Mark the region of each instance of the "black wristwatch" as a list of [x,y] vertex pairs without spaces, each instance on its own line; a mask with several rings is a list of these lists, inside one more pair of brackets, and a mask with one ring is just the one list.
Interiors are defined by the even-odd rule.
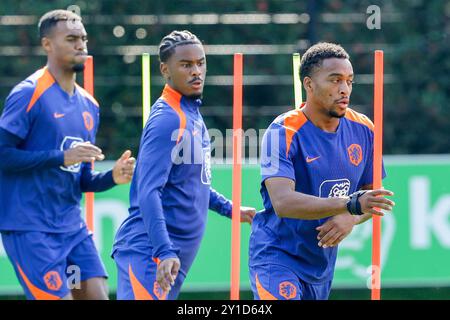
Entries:
[[368,191],[364,190],[361,190],[356,192],[355,192],[350,195],[347,204],[346,204],[348,212],[353,215],[360,215],[364,214],[361,209],[361,205],[359,201],[359,198]]

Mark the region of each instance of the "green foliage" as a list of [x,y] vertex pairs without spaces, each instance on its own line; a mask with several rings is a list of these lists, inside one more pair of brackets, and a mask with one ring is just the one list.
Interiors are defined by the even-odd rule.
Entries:
[[[364,79],[358,75],[370,75],[373,71],[373,49],[385,50],[385,152],[390,154],[411,153],[448,153],[450,149],[449,67],[450,63],[448,32],[450,25],[450,6],[444,1],[407,0],[389,1],[326,0],[308,1],[280,0],[206,0],[98,1],[62,1],[1,0],[0,16],[23,15],[34,17],[35,23],[15,25],[0,24],[1,37],[0,42],[0,100],[4,100],[13,86],[45,63],[45,57],[36,53],[39,46],[37,34],[37,19],[48,10],[67,7],[74,4],[79,6],[89,35],[89,51],[95,58],[95,93],[102,106],[98,142],[109,158],[118,157],[126,147],[137,152],[141,130],[141,100],[140,57],[123,57],[119,46],[157,46],[161,38],[174,29],[189,29],[208,45],[258,44],[297,45],[302,41],[332,41],[342,44],[350,54],[357,81]],[[293,105],[293,85],[279,80],[292,74],[291,54],[244,55],[244,75],[272,75],[271,82],[266,85],[248,85],[244,87],[244,128],[265,129],[275,117]],[[220,14],[239,13],[267,14],[290,13],[301,14],[310,13],[311,22],[307,24],[183,24],[130,24],[130,15],[156,15],[159,19],[166,15]],[[232,127],[232,87],[207,84],[204,97],[203,114],[208,127],[223,130]],[[327,23],[324,14],[359,14],[366,18],[366,9],[371,3],[381,7],[381,30],[369,30],[364,21]],[[372,116],[373,85],[369,81],[360,81],[354,88],[351,102],[355,109]],[[232,75],[232,55],[208,55],[208,76]],[[162,87],[157,58],[152,55],[152,102],[157,99]],[[124,26],[124,37],[114,37],[113,30],[116,25]],[[144,28],[147,34],[142,40],[136,37],[137,28]],[[20,54],[7,55],[7,48],[19,48]]]

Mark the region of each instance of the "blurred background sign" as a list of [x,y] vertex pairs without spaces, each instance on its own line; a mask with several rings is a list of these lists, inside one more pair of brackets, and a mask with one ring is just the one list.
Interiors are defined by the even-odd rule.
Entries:
[[[450,286],[450,273],[448,267],[450,263],[450,176],[450,157],[441,156],[433,157],[415,156],[401,157],[389,156],[385,159],[388,176],[384,182],[384,187],[395,192],[393,199],[396,203],[395,212],[383,216],[382,245],[382,278],[383,288],[392,287],[411,287]],[[183,287],[183,292],[199,292],[205,294],[205,300],[209,291],[229,291],[231,231],[231,220],[210,211],[205,235],[198,255]],[[116,287],[116,266],[110,255],[115,231],[128,214],[128,186],[119,186],[109,191],[96,194],[95,209],[95,240],[110,277],[108,283],[113,293]],[[371,221],[357,227],[340,245],[333,288],[367,288],[371,258]],[[262,202],[259,193],[260,177],[258,165],[246,165],[243,171],[243,204],[262,209]],[[21,292],[12,268],[2,249],[0,250],[0,294],[17,294]],[[231,166],[221,165],[213,167],[213,187],[228,197],[231,197]],[[242,226],[241,274],[241,288],[249,291],[248,268],[248,243],[250,228],[247,224]],[[113,166],[113,162],[96,164],[99,169]]]

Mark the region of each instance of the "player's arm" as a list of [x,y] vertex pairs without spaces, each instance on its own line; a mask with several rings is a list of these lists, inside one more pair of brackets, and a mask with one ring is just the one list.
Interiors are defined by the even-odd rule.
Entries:
[[139,192],[139,205],[141,214],[149,237],[153,248],[153,258],[161,260],[168,258],[176,257],[177,253],[173,246],[168,234],[162,201],[162,192],[168,180],[171,169],[173,165],[172,156],[173,151],[177,146],[177,137],[176,132],[179,128],[179,120],[177,115],[167,110],[156,110],[149,120],[143,135],[138,159],[139,165],[137,169],[137,185]]
[[166,293],[174,283],[180,267],[180,261],[178,257],[178,251],[174,246],[168,234],[162,201],[162,196],[163,190],[168,180],[170,172],[174,163],[172,157],[178,154],[177,149],[182,145],[177,143],[180,121],[177,115],[169,110],[158,109],[154,109],[145,128],[141,143],[136,174],[139,206],[141,215],[151,243],[153,248],[152,252],[153,258],[158,264],[156,278],[158,283]]
[[63,152],[58,150],[40,151],[28,151],[19,149],[19,145],[24,141],[19,137],[0,127],[0,160],[0,170],[11,172],[23,172],[31,170],[42,169],[60,166],[64,164],[64,156]]
[[295,191],[295,182],[289,178],[279,177],[273,177],[265,180],[264,182],[270,197],[274,210],[279,217],[288,218],[292,218],[308,220],[315,220],[347,212],[347,205],[348,198],[320,198]]
[[92,170],[92,162],[83,163],[80,180],[81,190],[83,192],[102,192],[110,189],[118,184],[122,184],[129,183],[131,180],[134,172],[135,162],[135,158],[131,157],[131,151],[127,150],[122,155],[116,162],[112,170],[103,172],[99,172]]
[[[64,165],[68,166],[76,163],[97,160],[102,160],[103,156],[97,147],[90,145],[83,145],[81,144],[75,148],[65,151],[57,150],[31,151],[20,149],[20,145],[23,143],[23,139],[8,131],[0,127],[0,156],[2,160],[0,163],[0,169],[11,172],[24,172],[32,170],[53,168]],[[68,157],[75,160],[68,161],[66,157],[68,153],[72,155]]]
[[209,209],[214,211],[223,216],[230,218],[232,213],[232,202],[225,197],[214,189],[210,187],[210,190]]
[[20,145],[23,143],[23,139],[0,127],[0,156],[2,160],[0,163],[0,169],[11,172],[22,172],[40,169],[45,169],[62,166],[62,165],[69,166],[81,162],[90,162],[93,160],[103,160],[104,157],[96,146],[88,144],[80,144],[76,147],[65,151],[57,150],[31,151],[20,149]]
[[[363,213],[365,214],[359,216],[355,216],[355,225],[361,224],[372,218],[372,214],[367,213]],[[372,190],[373,186],[372,184],[368,184],[361,187],[360,190]]]
[[91,162],[83,163],[81,170],[80,184],[82,192],[102,192],[108,190],[116,185],[113,178],[112,170],[104,172],[99,172],[92,170],[92,166]]
[[[369,190],[356,199],[359,203],[359,210],[360,215],[355,215],[347,213],[335,216],[328,220],[322,225],[315,229],[319,232],[317,237],[319,241],[317,245],[324,247],[332,247],[338,245],[352,230],[354,225],[362,223],[370,219],[373,214],[383,215],[383,213],[376,210],[375,208],[378,208],[390,211],[395,204],[390,200],[383,197],[393,195],[392,191],[381,189],[375,190],[371,190],[372,186],[368,184],[361,189]],[[368,212],[368,208],[372,211]]]
[[[267,189],[273,206],[278,216],[288,218],[294,218],[308,220],[315,220],[346,213],[349,213],[347,207],[349,197],[335,198],[321,198],[301,193],[295,191],[295,182],[287,178],[280,178],[270,178],[265,180],[265,184]],[[392,210],[393,202],[390,200],[380,196],[390,196],[394,193],[388,190],[380,189],[378,190],[371,190],[362,195],[359,199],[362,213],[381,215],[384,214],[374,209],[376,207],[388,210]]]
[[[232,202],[225,197],[214,189],[210,187],[210,194],[209,209],[229,218],[231,218],[232,214]],[[256,213],[256,208],[241,206],[240,210],[241,218],[241,222],[246,222],[251,224],[253,218]]]

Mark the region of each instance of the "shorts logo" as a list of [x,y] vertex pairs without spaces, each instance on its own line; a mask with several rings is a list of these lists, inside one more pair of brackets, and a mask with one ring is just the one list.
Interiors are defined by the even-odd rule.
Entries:
[[295,298],[297,294],[297,289],[295,285],[288,281],[285,281],[279,284],[279,294],[287,300]]
[[44,275],[44,281],[46,285],[49,290],[56,291],[60,289],[62,285],[62,281],[60,276],[58,272],[54,271],[50,271]]
[[87,130],[90,131],[93,129],[94,123],[92,115],[88,112],[86,111],[82,113],[84,121],[84,124]]
[[347,149],[350,161],[353,165],[358,166],[361,162],[363,157],[362,154],[362,149],[360,145],[358,144],[351,144]]
[[164,292],[160,286],[157,281],[154,282],[153,291],[154,295],[159,299],[157,300],[165,300],[167,295],[168,294]]

